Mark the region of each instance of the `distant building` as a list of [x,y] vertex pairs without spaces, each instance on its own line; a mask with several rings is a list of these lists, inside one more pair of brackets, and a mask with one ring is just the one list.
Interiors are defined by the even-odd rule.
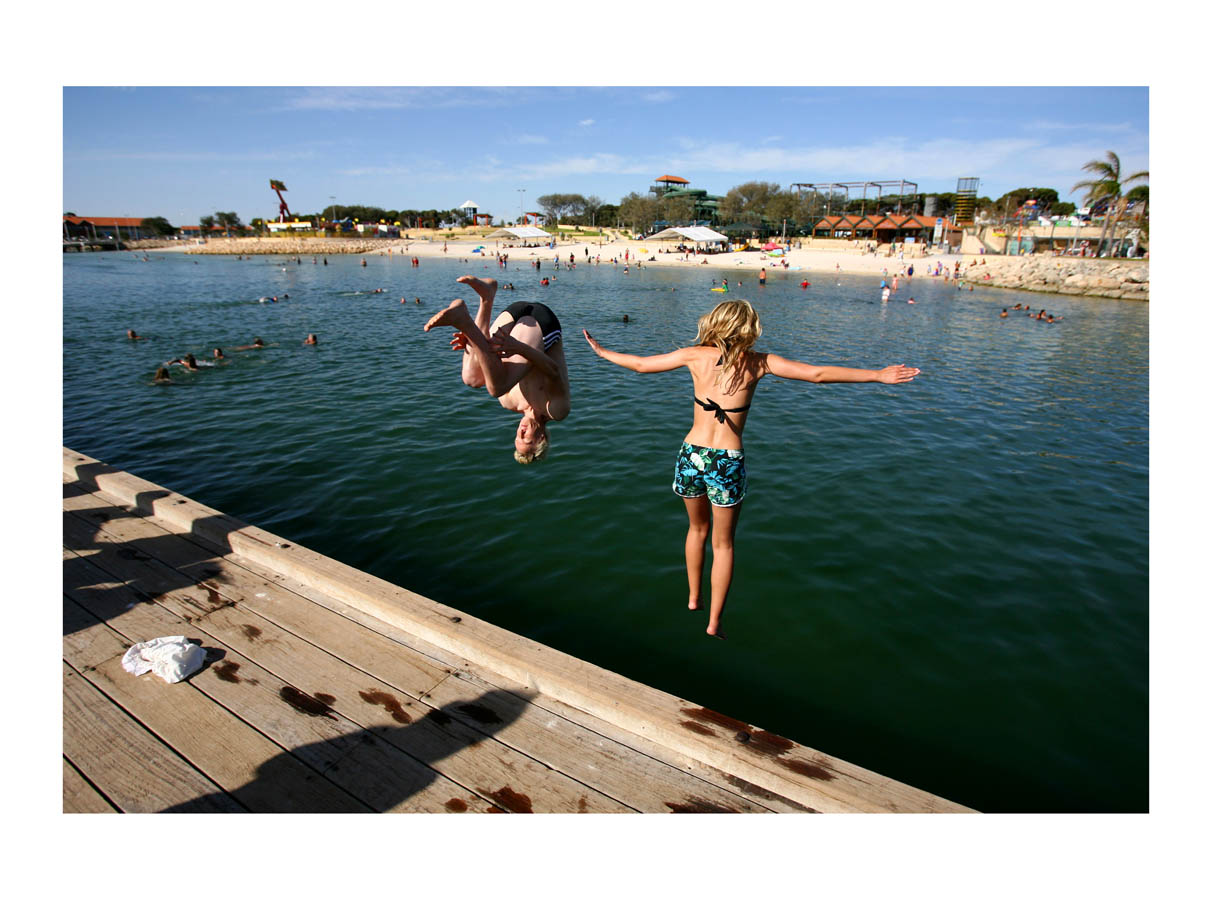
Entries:
[[132,240],[159,236],[141,226],[142,218],[95,216],[83,217],[79,216],[63,216],[64,236],[69,239],[78,238]]

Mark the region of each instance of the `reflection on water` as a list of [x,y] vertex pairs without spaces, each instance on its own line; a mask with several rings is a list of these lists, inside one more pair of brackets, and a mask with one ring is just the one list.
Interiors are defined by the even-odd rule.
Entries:
[[[763,319],[762,349],[817,363],[875,367],[901,361],[924,370],[910,385],[811,385],[765,379],[745,431],[750,486],[739,533],[726,645],[702,637],[705,620],[685,611],[684,510],[670,489],[674,454],[691,421],[691,381],[684,373],[639,376],[595,358],[579,334],[586,327],[608,347],[640,354],[663,353],[694,339],[696,319],[722,297],[708,290],[719,272],[609,266],[541,271],[556,280],[545,288],[519,254],[504,274],[488,261],[424,260],[418,270],[399,259],[330,257],[328,266],[226,258],[97,254],[64,259],[64,442],[71,446],[358,567],[608,668],[923,788],[983,809],[1144,809],[1147,804],[1147,305],[983,289],[967,292],[919,275],[882,305],[876,277],[823,275],[801,290],[802,274],[772,271],[767,286],[730,271],[731,296],[751,299]],[[510,457],[516,415],[462,384],[448,335],[420,331],[428,316],[466,290],[452,281],[464,271],[514,282],[501,301],[540,300],[555,308],[565,329],[574,411],[551,429],[553,454],[544,464],[521,468]],[[187,376],[175,366],[172,390],[149,385],[156,367],[187,352],[206,359],[218,345],[228,361]],[[1057,326],[997,313],[1018,301],[1065,316]],[[259,335],[266,349],[232,353]],[[131,326],[150,340],[126,341]]]

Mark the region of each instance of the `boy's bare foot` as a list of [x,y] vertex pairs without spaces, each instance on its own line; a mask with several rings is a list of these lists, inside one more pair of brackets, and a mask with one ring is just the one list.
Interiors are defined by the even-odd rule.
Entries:
[[497,280],[490,278],[481,278],[474,276],[464,275],[457,278],[456,282],[468,285],[474,289],[482,302],[491,304],[497,291],[498,285]]
[[467,331],[475,326],[467,310],[466,305],[462,299],[454,299],[450,305],[428,320],[423,330],[427,332],[436,326],[449,326],[461,331]]

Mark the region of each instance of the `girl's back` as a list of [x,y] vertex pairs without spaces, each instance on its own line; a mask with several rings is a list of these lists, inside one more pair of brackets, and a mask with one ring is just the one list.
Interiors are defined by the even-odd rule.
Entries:
[[694,392],[693,407],[694,415],[692,428],[685,438],[686,442],[700,446],[722,449],[742,449],[742,433],[757,384],[764,372],[761,364],[764,354],[744,352],[731,369],[724,369],[720,350],[712,345],[687,348],[692,355],[687,367],[692,375]]

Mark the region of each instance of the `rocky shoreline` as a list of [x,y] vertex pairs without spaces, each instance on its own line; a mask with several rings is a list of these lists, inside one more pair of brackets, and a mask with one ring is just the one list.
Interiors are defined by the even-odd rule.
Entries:
[[1004,257],[983,255],[965,258],[962,273],[965,283],[1038,292],[1149,301],[1149,261],[1145,259],[1100,259],[1044,256]]

